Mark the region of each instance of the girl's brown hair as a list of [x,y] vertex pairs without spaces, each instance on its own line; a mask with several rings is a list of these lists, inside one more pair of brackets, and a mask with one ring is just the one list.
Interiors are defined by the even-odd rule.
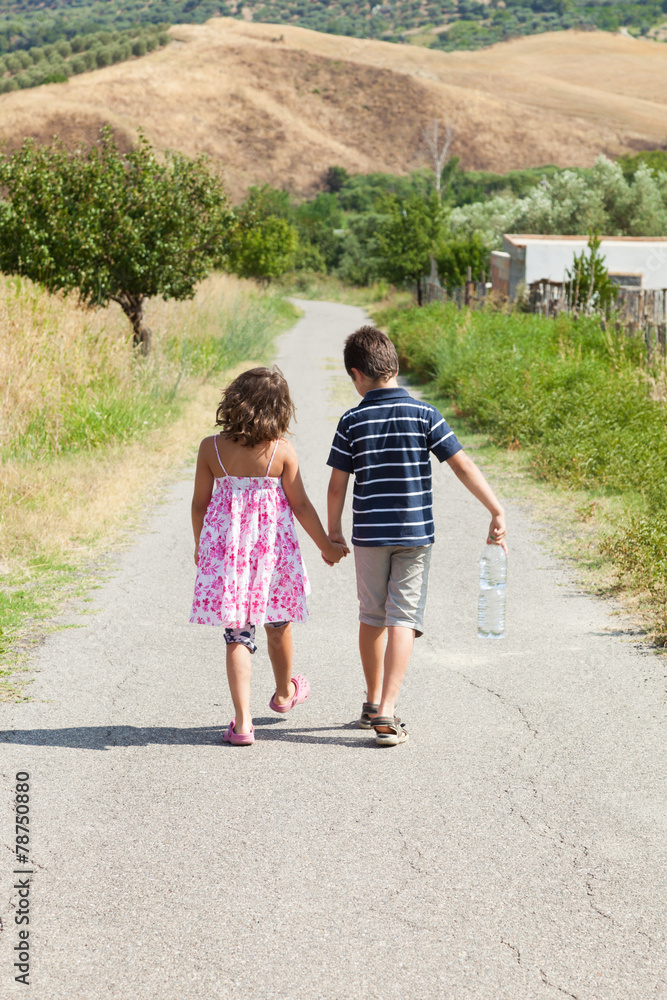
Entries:
[[224,392],[216,413],[216,425],[221,426],[229,437],[236,442],[240,441],[244,446],[253,447],[261,443],[278,439],[286,433],[295,414],[294,405],[290,397],[288,385],[280,369],[275,366],[271,369],[262,367],[245,371],[231,382]]

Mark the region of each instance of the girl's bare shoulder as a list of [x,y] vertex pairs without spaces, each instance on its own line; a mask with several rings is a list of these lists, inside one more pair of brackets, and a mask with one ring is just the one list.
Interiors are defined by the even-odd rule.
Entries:
[[296,450],[292,442],[285,438],[280,438],[276,452],[277,457],[284,461],[289,462],[297,461],[297,455]]
[[215,435],[211,435],[202,439],[199,446],[199,453],[206,456],[210,453],[215,454]]
[[199,454],[200,458],[206,461],[214,475],[219,475],[219,456],[225,452],[225,447],[226,443],[224,437],[217,435],[210,435],[201,440],[199,448]]
[[206,447],[214,448],[214,444],[217,437],[219,445],[221,440],[220,435],[214,434],[215,435],[210,435],[202,439],[200,444],[200,448],[208,448]]
[[296,451],[294,446],[290,440],[286,438],[281,437],[278,442],[277,453],[285,454],[296,455]]

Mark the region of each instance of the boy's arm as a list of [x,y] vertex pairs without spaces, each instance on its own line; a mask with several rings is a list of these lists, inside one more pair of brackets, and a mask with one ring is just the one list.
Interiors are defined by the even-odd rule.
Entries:
[[327,497],[328,519],[328,534],[331,541],[347,545],[342,530],[342,517],[350,473],[334,468],[331,474]]
[[486,508],[493,515],[487,540],[501,545],[507,551],[505,540],[506,531],[504,510],[492,490],[483,474],[476,465],[462,449],[447,460],[447,463],[462,483]]
[[301,478],[296,451],[290,443],[286,443],[284,461],[282,473],[282,486],[293,513],[301,525],[321,551],[323,558],[329,565],[333,565],[349,552],[346,546],[337,544],[328,537],[318,515],[307,494]]

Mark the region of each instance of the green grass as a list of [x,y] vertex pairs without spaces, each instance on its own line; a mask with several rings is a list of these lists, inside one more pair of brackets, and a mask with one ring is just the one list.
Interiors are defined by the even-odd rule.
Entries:
[[[30,700],[26,688],[26,655],[43,634],[56,630],[56,626],[47,624],[66,598],[82,597],[93,583],[93,576],[81,572],[81,568],[71,563],[52,561],[47,558],[35,558],[25,570],[4,578],[0,590],[0,700],[25,701]],[[24,629],[28,620],[33,626],[28,632]]]
[[452,401],[455,411],[472,430],[484,433],[496,447],[525,452],[527,468],[536,479],[589,496],[591,502],[614,512],[614,518],[601,519],[597,543],[598,553],[612,563],[622,585],[644,595],[656,641],[667,641],[667,409],[657,390],[665,385],[665,365],[645,367],[643,343],[602,329],[595,317],[576,320],[564,315],[555,320],[532,315],[460,311],[452,304],[436,304],[420,309],[395,309],[376,312],[377,320],[387,328],[404,362],[421,378],[430,382],[434,391]]

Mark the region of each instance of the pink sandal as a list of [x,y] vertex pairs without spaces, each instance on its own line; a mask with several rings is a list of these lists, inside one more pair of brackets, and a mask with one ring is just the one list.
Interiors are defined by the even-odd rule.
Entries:
[[305,702],[311,692],[311,688],[307,679],[301,675],[297,675],[291,679],[295,686],[295,692],[290,702],[280,705],[275,702],[275,692],[269,703],[269,707],[275,712],[283,714],[288,712],[296,705]]
[[252,725],[250,733],[244,734],[234,732],[235,722],[235,717],[230,723],[228,728],[222,737],[222,741],[234,745],[249,745],[255,742],[254,729]]

